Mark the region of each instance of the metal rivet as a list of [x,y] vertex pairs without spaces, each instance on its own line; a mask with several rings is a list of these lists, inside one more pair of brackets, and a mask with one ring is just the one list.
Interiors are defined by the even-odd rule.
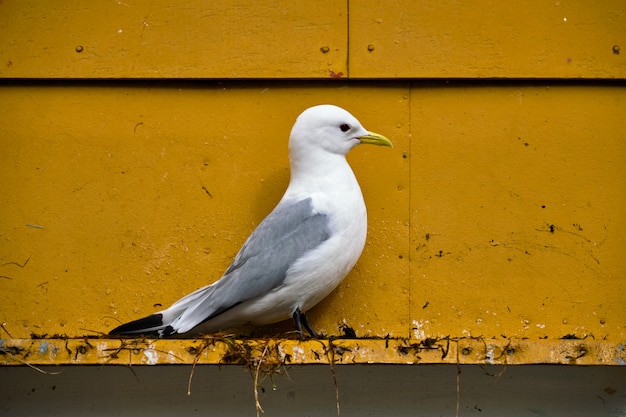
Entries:
[[373,44],[369,44],[367,48],[369,52],[375,51],[373,50],[375,49]]
[[613,53],[617,55],[621,54],[620,53],[620,47],[618,45],[614,45],[612,48]]
[[84,49],[82,45],[77,45],[79,46],[76,46],[75,50],[77,53],[81,53]]
[[320,51],[323,53],[327,53],[331,50],[330,49],[328,46],[324,46],[320,48]]

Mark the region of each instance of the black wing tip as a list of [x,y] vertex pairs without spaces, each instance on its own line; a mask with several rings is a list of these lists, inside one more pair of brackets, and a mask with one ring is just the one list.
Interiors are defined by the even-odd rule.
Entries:
[[[161,336],[156,329],[163,328],[163,314],[154,314],[149,316],[123,324],[115,328],[109,332],[109,336],[154,336],[158,337]],[[172,326],[167,326],[166,330],[171,327]],[[172,328],[170,332],[174,332]]]

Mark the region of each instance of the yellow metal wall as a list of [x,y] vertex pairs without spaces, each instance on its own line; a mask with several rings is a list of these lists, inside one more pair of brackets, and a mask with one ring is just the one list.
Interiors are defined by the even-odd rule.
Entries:
[[620,0],[608,0],[592,3],[577,0],[500,2],[496,1],[383,1],[377,0],[345,1],[319,0],[314,2],[287,0],[260,3],[252,0],[218,1],[188,0],[183,4],[147,0],[62,2],[46,0],[4,0],[0,5],[0,77],[57,78],[311,78],[512,78],[624,78],[626,71],[624,60],[626,45],[626,4]]
[[367,87],[330,86],[326,88],[248,84],[244,86],[100,87],[4,86],[1,100],[6,111],[1,133],[4,144],[2,186],[3,262],[29,262],[23,269],[14,264],[2,266],[2,301],[2,317],[14,338],[36,333],[82,335],[86,330],[105,331],[121,321],[154,311],[156,303],[166,306],[188,292],[219,277],[250,232],[278,201],[288,182],[287,140],[292,123],[301,110],[318,102],[333,102],[351,109],[365,124],[394,137],[395,149],[358,148],[350,158],[361,181],[369,205],[371,229],[370,241],[362,261],[345,287],[329,299],[338,309],[329,315],[326,308],[316,310],[312,318],[325,332],[334,332],[343,318],[361,331],[373,334],[407,334],[408,325],[409,158],[402,158],[408,151],[408,100],[401,98],[407,89],[396,87],[383,92]]
[[611,339],[624,337],[624,257],[626,226],[622,215],[626,193],[626,150],[623,143],[625,89],[605,87],[545,86],[507,87],[411,87],[400,84],[283,87],[264,83],[256,85],[199,88],[183,85],[173,87],[3,86],[2,218],[3,252],[2,265],[2,320],[15,338],[35,333],[81,335],[106,330],[122,321],[154,311],[156,303],[165,306],[197,287],[217,279],[247,235],[278,200],[288,181],[286,142],[291,123],[301,109],[326,100],[350,108],[370,129],[382,131],[394,139],[395,149],[357,148],[349,158],[360,180],[368,204],[370,229],[367,247],[353,274],[313,314],[312,319],[324,332],[334,333],[343,319],[361,335],[553,337],[575,334]]
[[[367,128],[391,137],[394,149],[358,148],[348,157],[362,185],[369,212],[369,238],[361,260],[335,293],[309,313],[315,327],[330,335],[344,322],[360,336],[529,338],[537,340],[587,336],[616,343],[625,340],[626,248],[626,145],[624,141],[626,97],[625,66],[626,18],[623,2],[605,2],[591,9],[583,2],[525,2],[518,5],[393,2],[316,3],[280,2],[264,7],[245,1],[211,5],[196,0],[177,7],[151,2],[99,2],[67,5],[54,2],[3,1],[0,6],[0,159],[0,319],[5,337],[26,338],[35,335],[89,336],[164,307],[189,292],[218,278],[245,239],[279,199],[288,181],[287,138],[295,117],[307,106],[329,102],[350,109]],[[256,335],[274,335],[292,328],[289,324],[264,329]],[[115,81],[110,78],[156,79]],[[447,83],[446,77],[466,78]]]
[[625,334],[626,307],[623,302],[626,291],[626,261],[623,254],[626,244],[626,222],[622,214],[626,208],[626,145],[624,140],[626,97],[625,88],[604,87],[556,86],[547,83],[534,86],[473,86],[450,88],[415,88],[412,95],[411,182],[411,274],[412,318],[429,334],[462,334],[516,337],[559,338],[569,334],[622,341]]

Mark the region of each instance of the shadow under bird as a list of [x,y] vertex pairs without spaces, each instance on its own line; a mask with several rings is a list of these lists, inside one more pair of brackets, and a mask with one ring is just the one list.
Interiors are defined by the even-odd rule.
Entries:
[[305,313],[334,290],[354,266],[361,254],[366,240],[367,226],[366,208],[358,182],[346,159],[348,152],[359,144],[392,146],[390,140],[383,136],[366,130],[357,119],[344,109],[331,105],[319,105],[307,109],[297,119],[290,134],[289,151],[291,173],[289,185],[283,197],[271,213],[263,220],[246,241],[220,279],[183,297],[168,308],[143,318],[119,326],[111,331],[110,335],[129,336],[190,337],[212,333],[247,324],[262,325],[293,318],[298,332],[303,337],[302,326],[313,338],[318,336],[308,322]]

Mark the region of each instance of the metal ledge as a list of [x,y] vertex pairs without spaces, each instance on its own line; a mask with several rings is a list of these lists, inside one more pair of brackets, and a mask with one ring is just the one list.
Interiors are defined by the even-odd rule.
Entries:
[[6,339],[0,340],[0,358],[3,365],[131,365],[186,364],[233,364],[269,367],[296,364],[483,364],[506,365],[541,364],[593,365],[626,365],[626,342],[613,342],[576,339],[548,340],[460,338],[414,340],[406,339],[331,339],[302,341],[286,339],[240,339],[225,337],[207,337],[196,339],[110,339],[96,338]]

